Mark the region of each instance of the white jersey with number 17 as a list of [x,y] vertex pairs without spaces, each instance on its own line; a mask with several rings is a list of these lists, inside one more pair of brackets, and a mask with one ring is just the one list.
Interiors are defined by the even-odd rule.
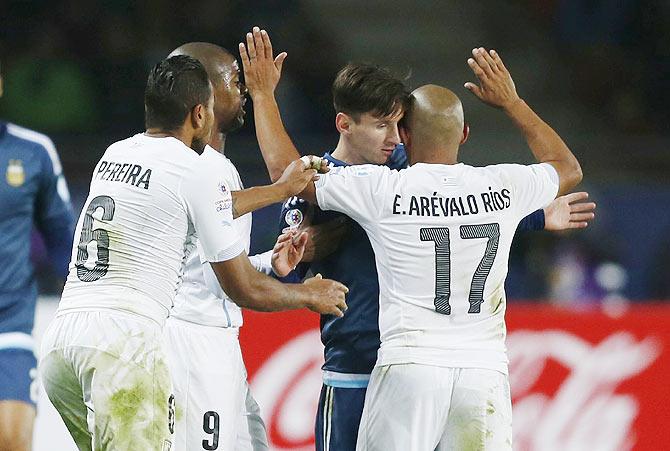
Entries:
[[199,238],[204,253],[210,261],[223,261],[234,257],[245,251],[245,244],[233,226],[231,192],[224,179],[204,158],[173,137],[157,138],[139,134],[113,144],[108,148],[94,170],[89,195],[82,210],[75,235],[70,269],[58,312],[109,309],[125,311],[146,316],[162,324],[167,317],[180,282],[184,262],[195,247],[195,237]]
[[316,192],[319,208],[343,212],[354,219],[366,230],[375,253],[380,291],[380,324],[381,345],[376,365],[414,363],[451,367],[484,368],[507,372],[504,316],[506,305],[504,286],[511,243],[519,221],[528,214],[546,205],[558,194],[558,175],[550,164],[540,164],[527,166],[511,164],[477,167],[462,164],[448,165],[418,163],[399,172],[382,166],[369,165],[333,168],[316,182]]

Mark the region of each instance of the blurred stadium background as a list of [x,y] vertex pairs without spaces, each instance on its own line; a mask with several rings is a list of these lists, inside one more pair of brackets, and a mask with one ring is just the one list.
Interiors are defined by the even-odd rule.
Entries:
[[[582,187],[598,205],[597,217],[586,230],[566,234],[530,233],[518,236],[511,259],[507,288],[511,315],[516,301],[522,310],[539,303],[578,306],[600,321],[598,305],[623,315],[642,311],[642,304],[670,300],[670,197],[670,3],[664,0],[530,0],[496,1],[352,0],[178,1],[10,0],[3,3],[0,19],[0,57],[6,92],[0,103],[0,118],[49,134],[57,146],[77,212],[86,197],[91,171],[108,144],[143,130],[143,89],[149,67],[186,41],[210,41],[236,52],[237,44],[253,24],[268,28],[276,50],[289,52],[277,96],[286,125],[302,152],[320,154],[337,144],[329,87],[337,70],[348,61],[366,61],[392,67],[397,74],[406,74],[412,88],[428,82],[449,86],[461,96],[472,134],[461,155],[465,163],[531,162],[522,138],[501,113],[479,103],[461,85],[472,78],[465,62],[472,47],[481,45],[497,49],[506,61],[522,97],[563,136],[582,163],[585,176]],[[237,165],[247,187],[269,182],[254,136],[252,108],[248,102],[246,127],[228,138],[226,153]],[[254,213],[253,250],[264,251],[275,241],[278,207]],[[34,240],[36,270],[43,295],[58,295],[62,287],[51,271],[37,235]],[[645,449],[639,428],[632,428],[624,441],[612,448],[589,445],[591,449]],[[669,319],[670,310],[657,306],[649,315],[649,322]],[[582,449],[577,438],[574,445],[563,447],[524,445],[518,449]],[[655,336],[659,356],[670,342]],[[644,327],[633,333],[642,343]],[[537,311],[552,316],[546,307],[537,305]]]

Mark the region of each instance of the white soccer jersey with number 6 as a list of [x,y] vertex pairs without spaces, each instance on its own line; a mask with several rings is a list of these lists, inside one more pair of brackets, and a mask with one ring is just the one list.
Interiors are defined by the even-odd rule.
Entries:
[[70,269],[59,308],[59,312],[106,309],[128,311],[152,318],[162,324],[171,308],[180,280],[184,262],[193,249],[196,235],[200,240],[204,253],[210,261],[222,261],[235,257],[246,249],[233,225],[231,192],[225,181],[206,160],[180,141],[172,137],[156,138],[139,134],[113,144],[108,148],[94,170],[89,195],[81,212],[75,235]]
[[462,164],[448,165],[418,163],[406,169],[395,171],[383,166],[366,165],[334,168],[315,183],[319,208],[340,211],[355,220],[366,230],[375,253],[380,291],[380,324],[381,342],[377,365],[415,363],[451,367],[484,368],[507,372],[504,317],[506,306],[504,287],[511,244],[517,225],[522,218],[552,201],[558,192],[558,175],[550,164],[523,165],[509,164],[475,167]]

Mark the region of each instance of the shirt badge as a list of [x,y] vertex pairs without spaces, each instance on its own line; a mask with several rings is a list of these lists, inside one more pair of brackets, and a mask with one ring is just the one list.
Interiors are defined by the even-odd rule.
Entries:
[[290,209],[285,215],[285,222],[291,227],[298,227],[302,223],[303,219],[303,212],[298,209]]
[[9,160],[6,173],[6,180],[9,185],[13,187],[19,187],[24,184],[25,180],[25,174],[23,166],[21,160]]

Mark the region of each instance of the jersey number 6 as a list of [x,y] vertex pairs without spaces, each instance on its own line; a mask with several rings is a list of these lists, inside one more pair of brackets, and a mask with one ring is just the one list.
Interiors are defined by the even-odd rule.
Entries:
[[[93,229],[94,217],[95,210],[102,209],[101,220],[108,221],[113,219],[115,208],[115,202],[110,196],[96,196],[89,204],[84,217],[77,253],[77,259],[75,265],[77,269],[77,277],[83,282],[91,282],[96,281],[106,275],[109,264],[109,236],[107,231],[103,229]],[[85,265],[89,258],[89,251],[88,247],[92,241],[96,242],[97,248],[95,266],[91,269]]]
[[[469,308],[468,313],[480,313],[485,283],[497,254],[500,232],[498,223],[491,224],[469,225],[460,226],[460,238],[465,239],[478,239],[487,238],[486,250],[472,278],[469,295]],[[449,303],[450,293],[450,275],[451,267],[449,229],[444,227],[436,228],[420,228],[420,241],[433,241],[435,245],[435,260],[436,276],[434,304],[436,312],[447,315],[451,314],[451,307]]]

